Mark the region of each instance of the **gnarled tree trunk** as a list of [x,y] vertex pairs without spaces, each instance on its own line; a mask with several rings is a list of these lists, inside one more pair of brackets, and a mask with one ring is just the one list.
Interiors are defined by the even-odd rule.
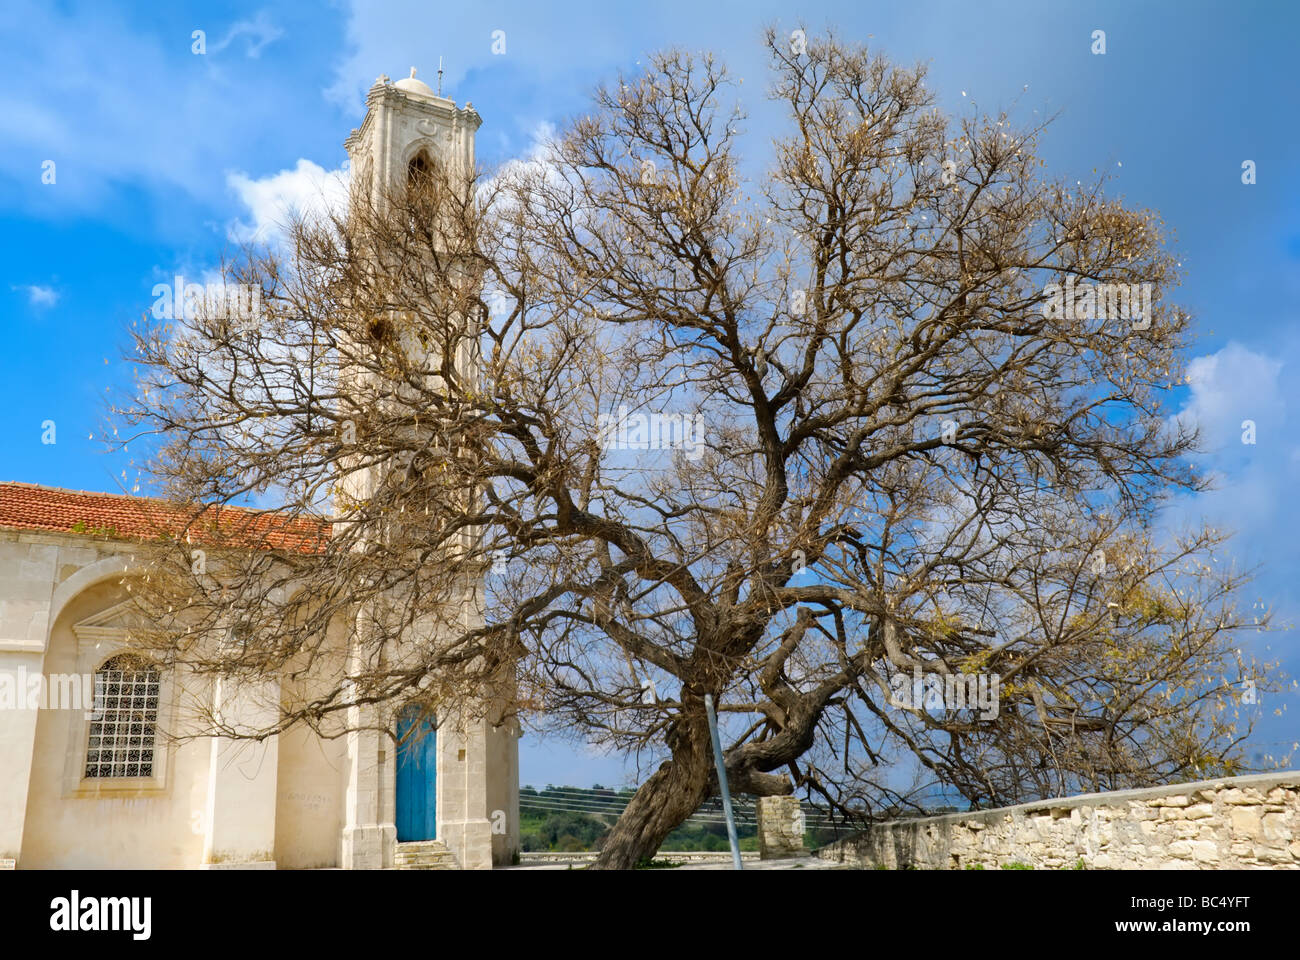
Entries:
[[593,869],[632,869],[642,859],[652,857],[669,834],[697,810],[710,791],[713,781],[711,745],[701,703],[698,712],[684,717],[669,736],[673,758],[666,762],[638,788],[627,807],[605,839]]

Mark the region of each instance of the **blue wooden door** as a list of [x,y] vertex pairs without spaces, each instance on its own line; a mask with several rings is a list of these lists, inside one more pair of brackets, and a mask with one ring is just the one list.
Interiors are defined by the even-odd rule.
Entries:
[[[397,842],[405,842],[436,839],[435,779],[436,775],[436,732],[428,719],[420,721],[418,708],[408,708],[399,717],[397,731],[398,739],[396,781],[396,820]],[[414,729],[418,722],[420,729]]]

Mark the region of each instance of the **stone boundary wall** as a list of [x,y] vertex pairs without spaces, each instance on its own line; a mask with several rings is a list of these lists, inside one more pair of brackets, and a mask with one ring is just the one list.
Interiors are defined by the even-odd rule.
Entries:
[[1081,861],[1086,869],[1210,869],[1281,868],[1300,869],[1300,770],[1037,801],[1009,807],[883,823],[816,851],[819,858],[871,868],[959,869],[1024,864],[1038,869],[1073,868]]

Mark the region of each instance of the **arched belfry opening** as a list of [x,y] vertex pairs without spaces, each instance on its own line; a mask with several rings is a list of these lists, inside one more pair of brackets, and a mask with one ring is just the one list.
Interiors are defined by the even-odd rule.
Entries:
[[431,187],[433,178],[433,163],[427,151],[422,148],[412,157],[407,166],[407,181],[408,189],[413,188],[426,190]]

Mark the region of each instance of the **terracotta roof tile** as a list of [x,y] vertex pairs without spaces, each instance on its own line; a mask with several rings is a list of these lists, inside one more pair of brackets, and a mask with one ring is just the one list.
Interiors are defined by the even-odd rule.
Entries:
[[229,506],[210,506],[201,512],[198,505],[178,504],[158,499],[64,489],[16,482],[0,482],[0,528],[42,531],[145,541],[188,534],[191,542],[222,546],[296,550],[306,552],[322,549],[332,530],[329,520],[281,517],[272,512]]

